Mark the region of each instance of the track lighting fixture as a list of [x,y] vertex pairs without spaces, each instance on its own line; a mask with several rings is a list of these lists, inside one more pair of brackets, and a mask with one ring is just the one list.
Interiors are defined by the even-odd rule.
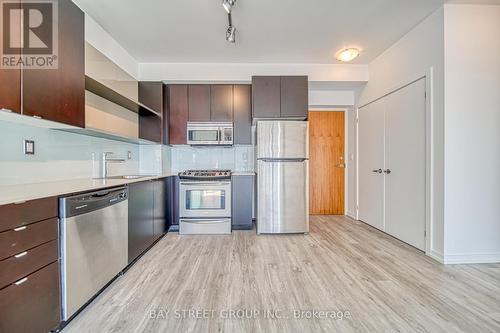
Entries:
[[223,0],[222,4],[228,15],[228,27],[226,31],[226,39],[228,42],[235,43],[235,39],[236,29],[233,25],[232,22],[232,14],[231,12],[236,0]]

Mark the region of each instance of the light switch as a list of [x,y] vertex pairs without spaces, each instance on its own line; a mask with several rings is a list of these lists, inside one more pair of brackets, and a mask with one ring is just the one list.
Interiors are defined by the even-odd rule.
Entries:
[[35,142],[32,140],[24,140],[24,154],[29,155],[34,155],[35,153]]

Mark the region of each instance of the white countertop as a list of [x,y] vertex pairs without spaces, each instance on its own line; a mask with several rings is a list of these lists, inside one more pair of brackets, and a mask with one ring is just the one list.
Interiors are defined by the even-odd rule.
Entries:
[[15,203],[54,196],[60,196],[80,192],[97,190],[110,187],[114,187],[132,183],[168,177],[177,175],[177,173],[165,173],[163,174],[133,179],[93,179],[89,178],[48,182],[0,186],[0,205]]

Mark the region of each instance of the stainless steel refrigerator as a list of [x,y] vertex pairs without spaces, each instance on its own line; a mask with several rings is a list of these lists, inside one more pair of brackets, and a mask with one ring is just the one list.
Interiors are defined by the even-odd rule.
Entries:
[[257,126],[257,195],[257,233],[309,233],[309,201],[308,156],[308,121],[258,121]]

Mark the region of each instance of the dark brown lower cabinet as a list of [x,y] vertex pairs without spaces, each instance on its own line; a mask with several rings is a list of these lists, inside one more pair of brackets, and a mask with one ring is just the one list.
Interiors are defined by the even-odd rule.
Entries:
[[154,189],[152,181],[136,182],[129,185],[129,198],[128,202],[129,208],[128,235],[128,253],[129,263],[133,261],[151,245],[154,238],[153,222],[154,216]]
[[51,264],[0,290],[0,332],[19,333],[33,333],[48,332],[54,329],[59,325],[60,319],[59,273],[59,262],[57,261]]
[[153,229],[154,239],[158,239],[160,237],[166,232],[167,224],[167,207],[166,184],[166,179],[161,179],[153,181],[154,193],[154,212]]
[[165,233],[167,226],[167,221],[166,203],[167,199],[165,191],[165,179],[152,180],[129,184],[129,203],[128,251],[129,263],[133,261],[145,251],[160,237]]

